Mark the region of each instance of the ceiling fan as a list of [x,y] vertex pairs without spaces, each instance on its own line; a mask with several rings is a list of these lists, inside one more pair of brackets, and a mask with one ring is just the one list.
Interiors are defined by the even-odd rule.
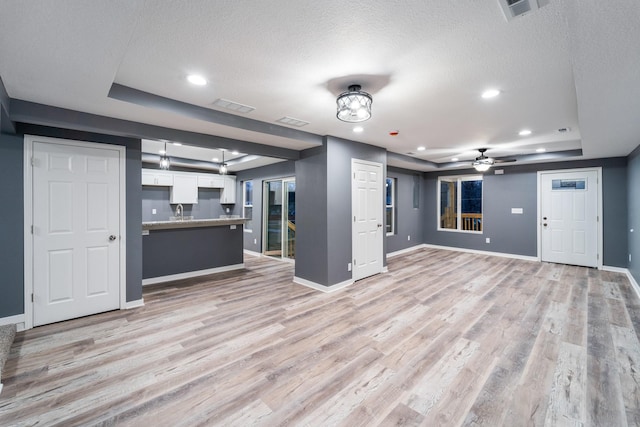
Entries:
[[484,154],[487,150],[487,148],[481,148],[477,150],[480,152],[480,156],[475,159],[472,163],[472,165],[477,171],[482,172],[486,171],[492,166],[497,163],[504,163],[515,162],[517,159],[495,159],[488,157]]

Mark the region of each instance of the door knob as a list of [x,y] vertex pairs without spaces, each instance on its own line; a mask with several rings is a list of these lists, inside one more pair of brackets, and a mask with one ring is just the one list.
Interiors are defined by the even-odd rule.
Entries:
[[116,236],[114,235],[110,235],[109,237],[109,241],[113,241],[116,240]]

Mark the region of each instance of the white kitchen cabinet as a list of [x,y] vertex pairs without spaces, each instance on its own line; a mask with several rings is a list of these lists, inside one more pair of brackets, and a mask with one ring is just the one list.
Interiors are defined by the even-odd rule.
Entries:
[[155,186],[173,186],[173,173],[158,170],[146,169],[142,169],[142,185]]
[[198,176],[198,187],[205,188],[224,188],[224,177],[216,174],[202,174]]
[[220,201],[221,204],[236,204],[236,176],[228,175],[223,176],[224,180],[224,187],[221,192]]
[[173,185],[170,190],[170,204],[198,204],[198,178],[196,174],[186,173],[173,173]]

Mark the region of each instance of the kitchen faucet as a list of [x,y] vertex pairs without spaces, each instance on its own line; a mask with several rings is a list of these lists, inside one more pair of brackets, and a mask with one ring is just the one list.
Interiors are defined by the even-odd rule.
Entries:
[[176,207],[175,214],[176,217],[180,217],[181,220],[184,220],[184,211],[183,206],[182,204],[178,204]]

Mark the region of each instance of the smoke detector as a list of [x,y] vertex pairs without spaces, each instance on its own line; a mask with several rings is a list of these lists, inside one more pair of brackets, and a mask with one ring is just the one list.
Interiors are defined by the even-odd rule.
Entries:
[[510,21],[515,18],[529,13],[535,11],[549,3],[549,0],[498,0],[507,21]]

